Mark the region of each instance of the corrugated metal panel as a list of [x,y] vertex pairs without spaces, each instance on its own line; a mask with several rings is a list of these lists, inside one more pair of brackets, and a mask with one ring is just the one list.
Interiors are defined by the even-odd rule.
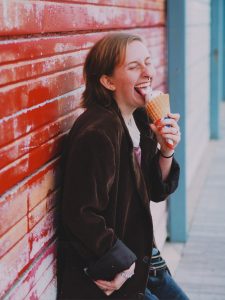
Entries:
[[[140,34],[145,38],[153,56],[157,74],[154,86],[166,91],[166,46],[164,1],[131,0],[49,1],[21,1],[12,0],[0,2],[0,164],[0,238],[0,298],[7,294],[7,299],[50,299],[54,299],[56,292],[55,269],[55,216],[56,204],[60,189],[59,159],[65,135],[81,111],[76,108],[83,90],[82,67],[87,52],[94,43],[107,32],[117,30],[126,30]],[[158,218],[162,216],[161,212],[156,212]],[[164,206],[162,213],[167,213]]]

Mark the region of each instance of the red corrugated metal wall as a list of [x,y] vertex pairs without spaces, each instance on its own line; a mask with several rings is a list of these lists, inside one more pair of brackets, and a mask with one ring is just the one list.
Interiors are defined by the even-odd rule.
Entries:
[[79,113],[76,109],[82,90],[82,65],[88,49],[102,36],[107,32],[117,30],[126,30],[138,33],[145,37],[151,50],[157,72],[154,86],[165,90],[166,74],[165,41],[165,8],[164,0],[139,0],[33,1],[19,1],[9,0],[0,2],[0,169],[0,299],[54,299],[56,291],[55,266],[55,219],[56,203],[60,188],[59,159],[63,143],[64,136]]

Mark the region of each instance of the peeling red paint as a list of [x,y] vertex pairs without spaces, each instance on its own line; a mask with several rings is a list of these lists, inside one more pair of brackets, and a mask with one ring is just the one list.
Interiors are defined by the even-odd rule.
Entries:
[[40,76],[46,75],[60,71],[67,70],[75,67],[82,64],[87,54],[87,50],[83,50],[83,51],[55,56],[48,58],[44,58],[40,60],[36,60],[27,62],[22,62],[14,64],[8,64],[4,66],[0,69],[0,86],[6,85],[6,84],[10,83],[10,84],[19,82],[25,80],[34,78]]
[[8,40],[3,43],[0,43],[0,63],[4,64],[8,63],[21,61],[44,57],[52,56],[57,54],[68,53],[89,48],[102,36],[105,34],[100,32],[98,33],[91,33],[83,35],[83,34],[70,35],[62,36],[64,35],[41,37],[34,37],[29,39],[19,40]]
[[[0,89],[0,104],[3,108],[4,105],[4,111],[0,110],[0,119],[16,113],[20,110],[24,109],[43,103],[47,100],[54,98],[69,92],[78,88],[83,84],[82,71],[82,67],[78,67],[74,69],[76,70],[64,71],[58,73],[45,76],[44,77],[20,83],[7,86]],[[24,102],[24,95],[26,95],[26,99]],[[14,137],[17,138],[17,136]]]
[[[77,106],[80,101],[81,94],[82,90],[80,89],[73,93],[62,96],[64,97],[57,98],[50,102],[48,102],[41,106],[37,106],[31,109],[23,111],[19,114],[12,116],[6,120],[3,119],[2,124],[0,124],[0,145],[4,146],[4,145],[16,140],[16,139],[26,135],[26,139],[28,140],[28,145],[26,145],[26,141],[23,142],[23,149],[31,145],[35,146],[34,136],[38,133],[32,132],[38,128],[38,131],[42,131],[41,130],[40,126],[45,126],[46,135],[47,134],[51,135],[51,131],[53,126],[58,126],[60,130],[58,130],[60,134],[63,132],[63,128],[66,127],[66,120],[70,117],[69,113],[72,112],[76,116],[78,111],[73,111]],[[10,147],[8,144],[6,147],[6,153]],[[65,119],[59,119],[65,115]],[[46,128],[47,124],[49,124],[49,128]],[[17,141],[16,143],[21,143],[21,141]],[[32,135],[28,135],[31,131]],[[1,156],[1,149],[0,154]],[[18,148],[19,151],[19,145]]]
[[[93,30],[93,28],[99,28],[107,30],[123,28],[159,26],[165,24],[165,15],[164,10],[152,10],[148,8],[146,10],[143,6],[134,8],[126,7],[114,7],[113,9],[109,6],[101,6],[100,10],[98,6],[89,4],[88,5],[72,3],[62,3],[28,2],[25,4],[15,1],[6,2],[0,3],[1,10],[5,12],[0,22],[1,32],[2,35],[12,35],[36,33],[51,32],[63,32],[81,30]],[[77,15],[77,19],[73,17]]]
[[50,188],[53,192],[59,184],[59,159],[50,163],[27,179],[23,182],[19,184],[13,189],[5,194],[1,197],[0,206],[0,236],[2,235],[14,225],[21,219],[26,216],[29,211],[44,199],[45,199]]
[[[27,154],[20,159],[16,161],[12,164],[4,168],[0,172],[0,183],[1,181],[0,190],[0,195],[2,194],[26,177],[32,174],[36,170],[46,163],[60,154],[64,137],[64,135],[60,135],[55,138],[49,141],[45,144],[34,150],[29,154]],[[7,177],[7,181],[3,180]]]
[[23,274],[21,280],[21,284],[16,286],[8,295],[8,299],[12,300],[17,299],[24,299],[27,295],[32,289],[46,270],[53,262],[55,256],[56,248],[56,244],[55,242],[46,248],[40,256],[38,260],[34,263],[33,267],[27,272]]

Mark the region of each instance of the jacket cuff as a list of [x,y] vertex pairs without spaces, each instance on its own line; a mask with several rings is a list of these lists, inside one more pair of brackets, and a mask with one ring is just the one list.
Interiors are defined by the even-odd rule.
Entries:
[[118,239],[114,245],[108,252],[95,262],[91,263],[88,268],[84,269],[85,273],[95,280],[101,279],[109,281],[113,280],[116,275],[124,270],[128,269],[136,260],[137,258],[135,254],[120,240]]

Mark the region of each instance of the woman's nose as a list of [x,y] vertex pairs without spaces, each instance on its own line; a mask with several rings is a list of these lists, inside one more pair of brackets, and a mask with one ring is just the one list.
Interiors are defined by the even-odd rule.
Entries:
[[144,65],[146,66],[143,66],[143,76],[146,77],[154,77],[155,73],[155,69],[152,65],[148,66]]

